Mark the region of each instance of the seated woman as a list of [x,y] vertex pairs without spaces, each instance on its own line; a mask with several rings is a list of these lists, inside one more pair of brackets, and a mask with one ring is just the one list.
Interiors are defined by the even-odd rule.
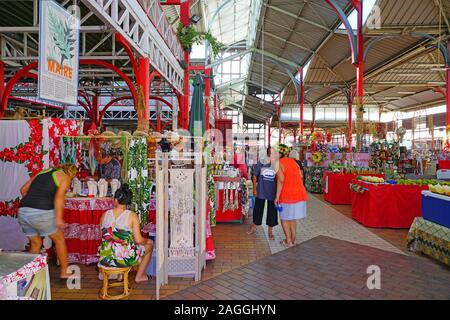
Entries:
[[139,263],[139,267],[135,279],[136,282],[148,281],[148,277],[146,274],[146,270],[151,258],[153,246],[153,241],[142,237],[140,230],[140,226],[139,219],[136,213],[126,209],[126,206],[131,204],[132,198],[132,193],[127,184],[123,184],[115,193],[115,208],[104,213],[100,221],[102,232],[102,242],[99,248],[99,255],[100,257],[99,266],[114,267],[124,267],[133,266]]

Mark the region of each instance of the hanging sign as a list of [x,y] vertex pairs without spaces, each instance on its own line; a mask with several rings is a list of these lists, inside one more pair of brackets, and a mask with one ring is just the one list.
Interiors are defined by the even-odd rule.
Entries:
[[56,3],[52,1],[44,1],[40,0],[39,55],[38,96],[42,99],[63,103],[70,105],[77,105],[78,85],[79,45],[79,32],[80,20]]

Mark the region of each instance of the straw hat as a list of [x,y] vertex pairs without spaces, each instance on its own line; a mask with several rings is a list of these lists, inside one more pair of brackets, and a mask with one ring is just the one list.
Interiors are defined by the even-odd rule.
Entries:
[[138,137],[148,137],[148,133],[147,133],[143,131],[137,130],[133,132],[133,136]]

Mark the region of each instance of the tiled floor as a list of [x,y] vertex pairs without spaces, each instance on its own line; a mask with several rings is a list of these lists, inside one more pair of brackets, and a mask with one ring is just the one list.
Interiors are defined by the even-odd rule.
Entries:
[[[216,251],[216,259],[212,261],[208,261],[206,269],[202,274],[202,279],[206,280],[228,271],[242,266],[272,254],[262,230],[258,230],[256,237],[249,237],[246,233],[249,227],[249,219],[245,224],[231,223],[221,223],[213,228],[213,232]],[[50,263],[50,270],[52,281],[52,299],[98,299],[98,292],[102,285],[94,266],[86,266],[80,265],[81,275],[81,290],[69,290],[64,282],[57,281],[58,269],[54,263]],[[136,284],[133,282],[132,289],[132,293],[129,299],[154,299],[156,294],[155,287],[155,280],[154,279],[146,283]],[[188,287],[197,283],[191,279],[183,278],[169,278],[169,285],[163,287],[160,293],[162,298]],[[134,272],[131,277],[134,279]]]
[[[235,270],[228,272],[172,295],[168,299],[184,300],[207,299],[245,299],[254,300],[277,299],[287,300],[298,299],[432,299],[450,299],[450,273],[447,267],[437,264],[426,258],[408,256],[323,236],[319,236],[271,256],[267,257]],[[367,283],[374,283],[367,272],[368,266],[379,266],[380,282],[380,289],[369,290]]]
[[[351,206],[331,206],[324,202],[320,195],[309,195],[307,218],[298,223],[298,240],[300,244],[294,248],[287,250],[278,243],[283,239],[281,225],[274,229],[275,241],[269,241],[267,237],[267,227],[259,227],[255,235],[246,235],[251,217],[244,224],[228,223],[221,223],[212,229],[216,250],[217,259],[208,262],[200,283],[184,278],[169,278],[169,284],[161,288],[161,298],[204,299],[242,299],[343,298],[385,298],[412,297],[416,295],[422,297],[433,297],[431,290],[437,281],[445,281],[447,290],[450,286],[448,269],[427,258],[408,256],[405,246],[406,230],[368,229],[351,219]],[[82,278],[81,290],[69,290],[64,283],[57,281],[57,267],[51,264],[52,292],[52,299],[97,299],[101,284],[94,266],[80,266]],[[370,291],[362,288],[367,278],[365,268],[371,264],[376,264],[382,267],[383,279],[388,279],[382,291]],[[151,279],[148,283],[133,284],[130,299],[155,299],[155,280]],[[436,297],[442,297],[449,294],[436,283]],[[431,286],[422,290],[424,279],[430,276]],[[397,273],[402,276],[395,278]],[[389,293],[386,288],[393,291]]]
[[[308,213],[306,218],[297,222],[297,242],[300,243],[321,235],[369,246],[398,253],[403,253],[400,249],[375,234],[349,217],[342,214],[325,202],[310,194],[308,201]],[[270,241],[269,243],[272,254],[286,249],[279,243],[284,237],[281,226],[274,228],[275,241]],[[265,233],[267,233],[267,228],[263,227]],[[266,221],[264,216],[263,221]],[[403,247],[406,245],[403,242]]]
[[[368,230],[382,238],[404,252],[408,254],[407,247],[406,249],[405,243],[408,232],[408,229],[397,229],[375,228],[367,228]],[[327,202],[325,202],[323,198],[323,194],[313,194],[314,197],[320,200],[337,211],[349,218],[352,219],[352,209],[351,205],[332,205]]]

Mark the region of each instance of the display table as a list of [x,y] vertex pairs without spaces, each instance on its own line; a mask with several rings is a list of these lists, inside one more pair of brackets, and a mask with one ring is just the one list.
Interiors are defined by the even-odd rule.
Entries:
[[450,228],[450,197],[445,195],[436,194],[429,191],[422,191],[422,214],[424,219],[438,224],[448,228]]
[[330,203],[335,205],[346,204],[351,204],[352,191],[351,191],[349,186],[352,180],[353,180],[358,176],[374,176],[384,178],[384,174],[364,174],[342,173],[334,173],[327,170],[324,174],[324,200]]
[[450,160],[438,160],[438,163],[439,169],[450,169]]
[[108,210],[114,208],[114,198],[67,198],[65,203],[64,214],[64,220],[66,224],[64,231],[68,252],[69,263],[90,264],[98,262],[97,251],[102,239],[100,223],[100,219],[103,213]]
[[238,196],[237,204],[237,208],[233,209],[224,209],[224,194],[226,189],[231,190],[227,187],[228,183],[239,184],[241,177],[232,177],[214,176],[214,180],[216,187],[216,222],[243,222],[242,201],[242,197],[241,192],[235,192]]
[[21,253],[12,253],[0,252],[0,300],[8,299],[17,300],[51,300],[50,280],[46,256],[37,254]]
[[421,201],[421,190],[428,190],[428,186],[379,184],[372,184],[354,180],[353,182],[363,187],[366,190],[362,194],[352,191],[352,217],[359,222],[368,227],[393,228],[410,228],[414,218],[422,216]]
[[450,229],[419,217],[414,219],[414,221],[409,231],[407,239],[407,246],[410,251],[421,252],[441,262],[450,266]]

